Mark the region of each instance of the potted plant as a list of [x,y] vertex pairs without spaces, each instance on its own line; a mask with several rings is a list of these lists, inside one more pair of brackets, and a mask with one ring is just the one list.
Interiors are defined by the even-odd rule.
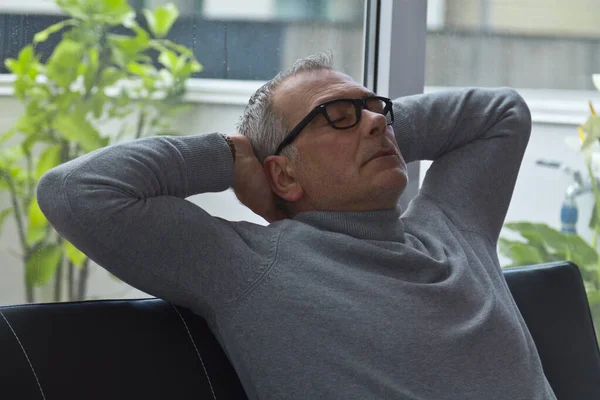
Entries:
[[[107,145],[148,135],[177,134],[169,130],[169,119],[185,109],[184,97],[186,80],[203,69],[189,49],[165,38],[178,16],[178,10],[172,3],[152,10],[144,9],[139,17],[125,0],[56,0],[56,4],[67,14],[68,18],[37,33],[30,44],[21,49],[17,58],[6,60],[6,65],[14,75],[14,94],[24,104],[25,112],[10,130],[0,135],[0,192],[9,193],[11,207],[0,211],[0,230],[5,219],[15,218],[20,246],[20,259],[24,267],[26,301],[35,302],[34,287],[47,285],[53,281],[53,301],[85,299],[90,259],[54,231],[40,210],[35,197],[35,189],[42,174],[60,164]],[[44,63],[37,46],[47,40],[50,35],[63,35]],[[100,130],[108,123],[120,125],[116,134],[107,135]]]

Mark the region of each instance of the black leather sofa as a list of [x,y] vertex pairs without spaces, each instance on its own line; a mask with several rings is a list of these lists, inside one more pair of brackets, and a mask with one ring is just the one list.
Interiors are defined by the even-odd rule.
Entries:
[[[158,299],[140,299],[9,306],[0,307],[0,400],[106,400],[137,399],[218,400],[247,398],[233,368],[204,321],[187,310]],[[571,263],[555,263],[505,270],[506,279],[536,343],[547,376],[558,398],[570,400],[600,399],[600,355],[579,269]]]

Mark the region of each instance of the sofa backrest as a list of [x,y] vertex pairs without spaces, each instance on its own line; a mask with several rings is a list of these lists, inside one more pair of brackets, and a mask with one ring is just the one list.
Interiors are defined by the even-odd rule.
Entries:
[[[186,310],[158,299],[118,300],[10,306],[0,307],[0,399],[80,400],[163,399],[226,400],[247,398],[232,366],[203,319]],[[600,356],[579,270],[575,265],[566,262],[505,270],[505,277],[531,332],[541,357],[545,372],[559,399],[600,399]]]
[[133,400],[176,399],[186,400],[243,399],[247,398],[232,366],[203,319],[182,308],[174,306],[160,299],[112,300],[14,306],[0,308],[0,399],[13,400]]

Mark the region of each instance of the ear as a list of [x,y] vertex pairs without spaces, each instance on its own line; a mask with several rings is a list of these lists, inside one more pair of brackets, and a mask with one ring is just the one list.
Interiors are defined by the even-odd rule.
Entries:
[[282,156],[268,156],[265,160],[263,165],[264,171],[270,183],[272,191],[280,197],[290,202],[295,202],[303,198],[304,192],[296,177],[296,172],[287,158]]

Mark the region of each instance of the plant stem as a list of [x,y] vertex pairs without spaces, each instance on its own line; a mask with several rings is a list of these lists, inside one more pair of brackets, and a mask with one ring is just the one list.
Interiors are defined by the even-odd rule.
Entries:
[[[11,201],[14,211],[14,216],[17,227],[19,239],[20,240],[23,253],[23,264],[24,268],[31,256],[31,252],[27,243],[24,222],[23,223],[24,216],[21,209],[17,194],[16,186],[8,171],[0,169],[0,175],[8,183]],[[25,284],[26,300],[29,304],[35,302],[33,287],[27,284],[26,277],[24,280]],[[26,267],[24,271],[26,274]]]
[[32,171],[33,169],[32,162],[32,158],[30,153],[26,154],[27,176],[27,186],[28,190],[27,197],[29,199],[33,199],[34,195],[34,184],[33,179],[31,179],[32,175],[33,175]]
[[89,258],[86,258],[82,267],[79,275],[77,299],[81,301],[85,299],[86,295],[87,283],[89,272]]
[[138,119],[136,130],[136,134],[135,138],[138,139],[141,137],[143,132],[147,115],[143,108],[141,112],[140,110],[140,115]]
[[[594,205],[596,213],[597,218],[596,218],[592,245],[595,250],[598,251],[597,243],[598,239],[598,231],[600,223],[599,221],[600,215],[600,192],[598,188],[597,181],[590,163],[588,163],[587,167],[589,175],[591,179],[594,198]],[[597,276],[600,276],[600,257],[597,257],[597,262],[596,267],[598,272]],[[600,283],[597,278],[595,283],[593,284],[597,287]]]
[[62,294],[63,272],[63,261],[62,258],[58,265],[54,278],[55,276],[54,298],[54,302],[60,302],[62,298]]
[[75,292],[74,288],[75,284],[74,265],[70,260],[67,265],[68,265],[68,271],[67,269],[68,277],[68,300],[70,301],[74,301],[75,299],[74,294],[75,296]]
[[[110,54],[109,55],[109,50],[106,46],[106,40],[107,32],[105,28],[103,27],[99,40],[100,52],[98,64],[98,68],[93,79],[92,88],[96,86],[101,75],[104,70],[108,65],[107,58]],[[91,95],[91,91],[86,91],[83,97],[83,102],[88,101]]]
[[33,287],[28,285],[26,285],[26,302],[28,303],[32,303],[35,301]]
[[28,247],[26,239],[25,229],[23,221],[24,216],[22,212],[20,204],[18,200],[16,187],[14,182],[11,177],[9,172],[4,170],[0,170],[0,173],[7,183],[9,187],[10,196],[14,211],[14,215],[16,222],[20,241],[25,254],[26,256]]

